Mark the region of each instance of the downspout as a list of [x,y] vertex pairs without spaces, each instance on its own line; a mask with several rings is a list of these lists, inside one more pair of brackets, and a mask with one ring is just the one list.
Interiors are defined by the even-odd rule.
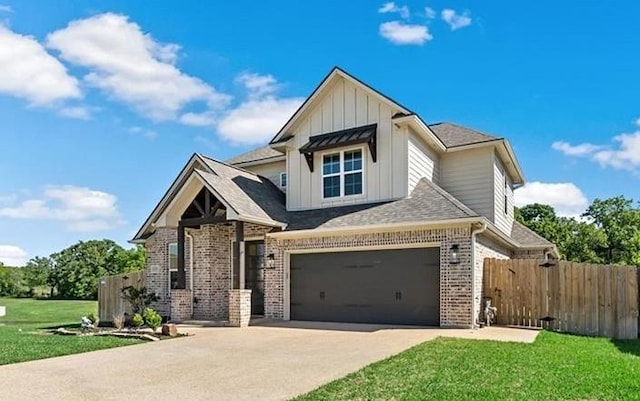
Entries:
[[480,227],[472,230],[471,237],[471,258],[472,272],[471,276],[472,280],[471,295],[472,300],[471,315],[471,328],[476,328],[477,325],[476,320],[477,318],[475,309],[476,297],[476,288],[475,284],[476,272],[475,247],[476,243],[476,238],[477,234],[483,233],[488,227],[486,222],[482,222]]
[[191,234],[187,233],[185,234],[189,241],[190,246],[189,249],[189,259],[190,279],[190,283],[189,287],[191,292],[190,313],[191,318],[193,317],[194,303],[194,297],[195,299],[193,288],[194,279],[193,274],[193,257],[194,253],[193,246],[193,238]]

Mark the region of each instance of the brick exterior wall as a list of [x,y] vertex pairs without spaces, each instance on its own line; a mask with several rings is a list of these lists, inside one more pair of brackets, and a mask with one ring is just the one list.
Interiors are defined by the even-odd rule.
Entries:
[[246,289],[242,290],[238,289],[229,290],[229,325],[235,327],[247,327],[249,324],[251,316],[251,290]]
[[191,319],[192,295],[192,291],[188,289],[175,289],[171,290],[170,297],[170,305],[171,303],[170,311],[171,321],[183,321]]
[[[284,318],[285,296],[285,258],[287,252],[298,250],[337,248],[346,251],[353,247],[399,245],[407,245],[419,243],[440,243],[440,318],[442,327],[471,327],[471,320],[471,240],[469,227],[429,229],[380,233],[368,233],[324,236],[300,239],[278,239],[267,236],[267,253],[275,253],[275,268],[265,270],[265,317],[280,319]],[[453,265],[449,263],[450,250],[451,244],[459,244],[461,264]]]
[[[187,229],[186,233],[193,238],[193,315],[186,317],[181,317],[180,320],[195,319],[220,321],[229,319],[229,291],[232,287],[232,242],[235,238],[235,225],[214,224],[203,226],[199,229]],[[172,311],[172,299],[176,290],[169,292],[169,259],[168,248],[169,244],[177,242],[177,228],[158,228],[147,240],[145,246],[148,254],[146,271],[147,275],[146,287],[160,296],[160,300],[152,305],[161,315],[173,318]],[[245,237],[262,236],[273,228],[252,224],[244,224]],[[191,282],[190,240],[187,235],[185,243],[185,256],[186,284],[189,289]]]
[[481,234],[476,236],[476,240],[474,253],[475,263],[475,293],[476,295],[474,301],[474,326],[480,320],[483,309],[482,301],[484,296],[483,289],[484,258],[509,259],[512,257],[512,251],[501,245],[484,235]]

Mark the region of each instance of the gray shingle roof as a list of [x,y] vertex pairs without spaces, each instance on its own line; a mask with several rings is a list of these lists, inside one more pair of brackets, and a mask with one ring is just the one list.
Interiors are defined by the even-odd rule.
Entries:
[[197,174],[208,184],[217,191],[224,200],[241,216],[257,219],[285,223],[287,218],[284,194],[269,180],[249,172],[209,158],[202,157],[213,173],[200,170],[196,170]]
[[445,220],[478,216],[477,214],[430,181],[423,178],[417,185],[409,198],[387,202],[336,207],[294,212],[289,212],[287,231],[306,229],[329,228],[410,222],[423,222]]
[[285,156],[282,152],[275,150],[268,146],[264,146],[239,155],[227,160],[227,164],[237,164],[278,157],[281,156]]
[[525,248],[528,247],[532,247],[547,246],[552,247],[555,245],[539,235],[527,227],[516,221],[512,224],[511,238],[515,240],[518,244]]
[[428,126],[444,144],[447,148],[497,140],[502,139],[500,138],[482,133],[469,128],[446,122],[432,124]]

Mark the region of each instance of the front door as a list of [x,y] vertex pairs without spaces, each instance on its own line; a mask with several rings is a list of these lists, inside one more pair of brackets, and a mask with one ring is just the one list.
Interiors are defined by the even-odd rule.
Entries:
[[264,241],[247,241],[245,244],[245,289],[252,289],[251,300],[251,311],[252,315],[264,315],[264,276],[265,248]]

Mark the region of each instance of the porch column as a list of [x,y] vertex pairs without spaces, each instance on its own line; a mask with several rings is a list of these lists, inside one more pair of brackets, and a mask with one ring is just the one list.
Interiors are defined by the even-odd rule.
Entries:
[[178,289],[186,289],[185,259],[185,227],[179,222],[178,229],[177,237],[178,245],[177,243],[178,248],[177,263],[178,267],[177,278],[177,285]]
[[245,260],[244,253],[245,255],[244,244],[244,223],[241,221],[235,221],[235,239],[233,253],[233,266],[232,270],[233,274],[233,278],[232,289],[244,289],[245,285],[244,281],[245,271]]

